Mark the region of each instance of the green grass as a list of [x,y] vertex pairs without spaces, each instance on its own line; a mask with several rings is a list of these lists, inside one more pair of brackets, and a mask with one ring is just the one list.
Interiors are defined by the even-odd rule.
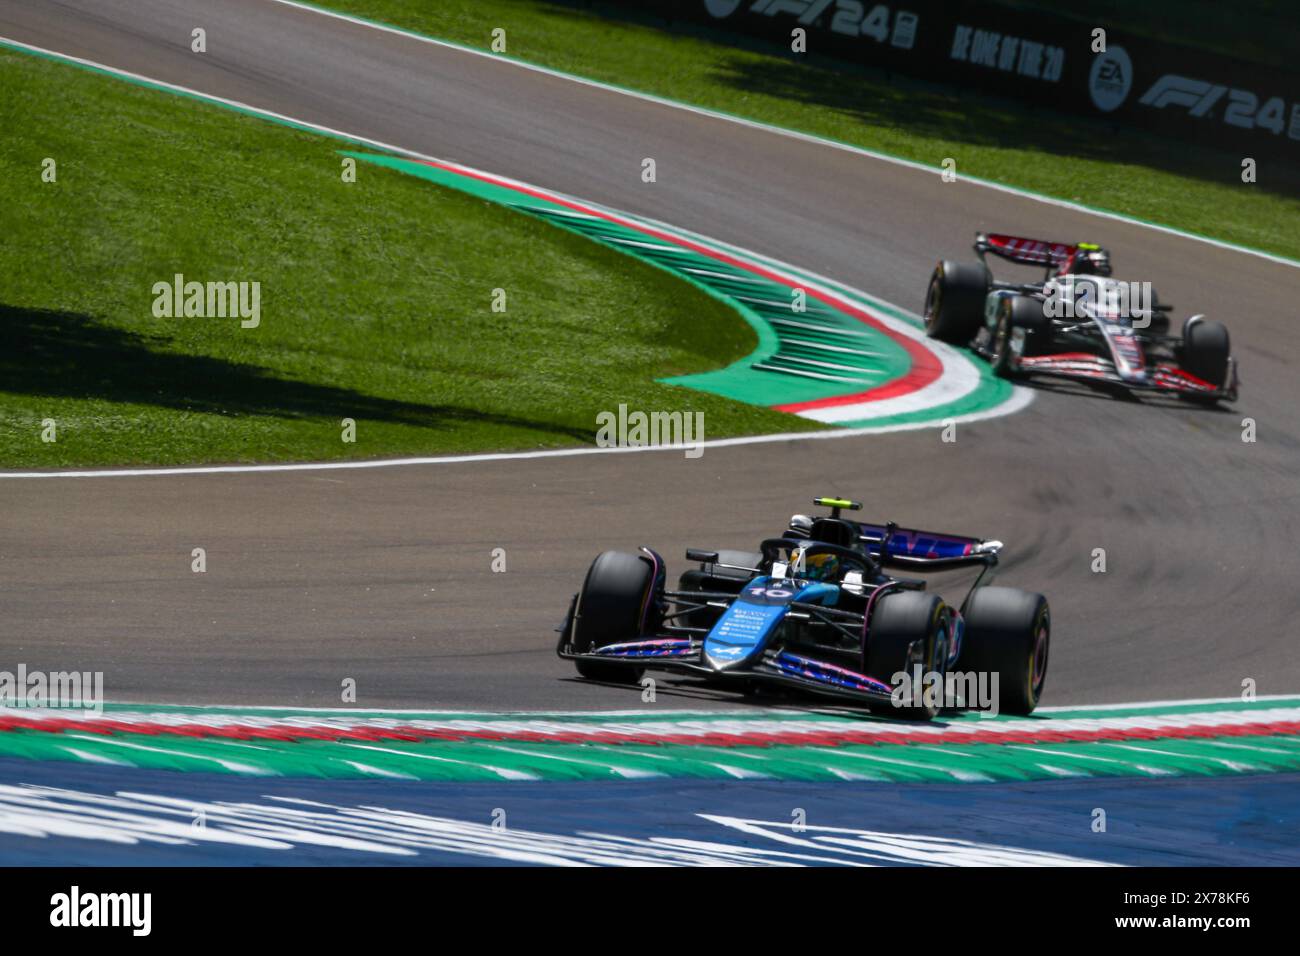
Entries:
[[[727,306],[658,269],[522,214],[364,163],[354,184],[343,183],[339,142],[20,53],[0,52],[0,277],[0,467],[334,459],[592,444],[598,413],[626,402],[632,409],[704,411],[707,437],[817,427],[802,419],[655,382],[654,378],[714,368],[746,355],[756,344],[752,330]],[[245,330],[237,318],[154,318],[152,286],[177,274],[196,280],[261,282],[261,325]],[[40,181],[45,156],[57,161],[57,183]],[[356,443],[342,442],[342,419],[356,420]],[[507,294],[505,314],[490,309],[496,287]],[[45,419],[55,420],[57,442],[41,441]]]
[[[523,0],[325,0],[325,6],[484,49],[495,27],[505,28],[511,57],[908,158],[938,167],[947,156],[956,159],[958,174],[973,175],[1300,259],[1300,171],[1280,160],[1260,159],[1256,184],[1241,183],[1241,154],[1185,144],[1077,116],[1064,121],[1050,112],[822,58],[796,57],[774,47],[681,21],[670,26],[664,18],[606,3]],[[1237,52],[1245,39],[1229,32],[1224,39]],[[1134,25],[1144,30],[1152,17],[1132,15]]]

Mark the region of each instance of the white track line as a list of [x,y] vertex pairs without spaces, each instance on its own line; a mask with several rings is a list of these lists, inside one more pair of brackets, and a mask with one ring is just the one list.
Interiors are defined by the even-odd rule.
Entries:
[[[876,427],[748,436],[709,440],[690,446],[583,447],[521,452],[349,461],[253,465],[189,466],[169,468],[151,468],[51,471],[0,472],[0,479],[135,477],[290,472],[339,471],[414,466],[447,465],[600,455],[643,453],[668,453],[681,455],[688,448],[717,448],[745,445],[816,440],[833,440],[940,427],[944,422],[937,420]],[[1014,413],[1029,405],[1034,394],[1031,390],[1017,387],[1010,399],[992,408],[947,419],[954,423],[970,423]]]
[[[934,175],[942,175],[944,169],[886,153],[786,128],[571,74],[488,51],[428,36],[409,30],[330,10],[297,0],[268,0],[271,2],[371,29],[401,36],[420,42],[490,59],[544,75],[706,117],[825,147],[847,152]],[[1253,256],[1294,268],[1300,268],[1300,261],[1222,240],[1143,220],[1120,213],[1090,207],[1083,204],[1040,194],[995,181],[963,174],[962,181],[1049,205],[1149,229],[1166,234]]]

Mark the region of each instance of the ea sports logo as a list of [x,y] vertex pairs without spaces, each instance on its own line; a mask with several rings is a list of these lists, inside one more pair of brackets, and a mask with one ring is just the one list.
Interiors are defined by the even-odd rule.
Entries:
[[741,4],[741,0],[705,0],[705,6],[706,10],[712,17],[720,19],[728,17],[736,11]]
[[1132,84],[1132,63],[1127,53],[1122,47],[1112,46],[1106,52],[1098,54],[1094,59],[1089,76],[1089,93],[1094,104],[1101,112],[1111,112],[1124,103]]

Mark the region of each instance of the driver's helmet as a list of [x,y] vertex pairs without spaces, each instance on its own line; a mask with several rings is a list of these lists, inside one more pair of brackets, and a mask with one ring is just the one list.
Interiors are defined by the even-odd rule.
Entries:
[[1080,243],[1074,259],[1072,271],[1077,274],[1095,275],[1105,277],[1109,277],[1112,273],[1109,255],[1108,251],[1094,244],[1086,243]]
[[807,580],[823,582],[837,580],[840,566],[840,560],[838,556],[828,553],[820,553],[807,556],[804,562],[805,567],[804,576]]

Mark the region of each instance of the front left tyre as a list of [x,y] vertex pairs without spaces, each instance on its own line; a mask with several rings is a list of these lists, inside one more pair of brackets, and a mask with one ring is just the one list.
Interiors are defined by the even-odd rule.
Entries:
[[965,264],[944,260],[937,264],[927,289],[924,313],[925,328],[929,336],[954,345],[967,346],[979,330],[982,323],[985,298],[988,292],[989,280],[988,272],[982,264]]
[[[649,559],[623,552],[607,551],[599,555],[590,567],[577,602],[572,634],[572,648],[577,653],[589,653],[599,647],[638,639],[643,635],[643,616],[653,600],[654,573]],[[635,665],[585,660],[575,661],[577,672],[586,679],[622,683],[636,683],[645,671]]]

